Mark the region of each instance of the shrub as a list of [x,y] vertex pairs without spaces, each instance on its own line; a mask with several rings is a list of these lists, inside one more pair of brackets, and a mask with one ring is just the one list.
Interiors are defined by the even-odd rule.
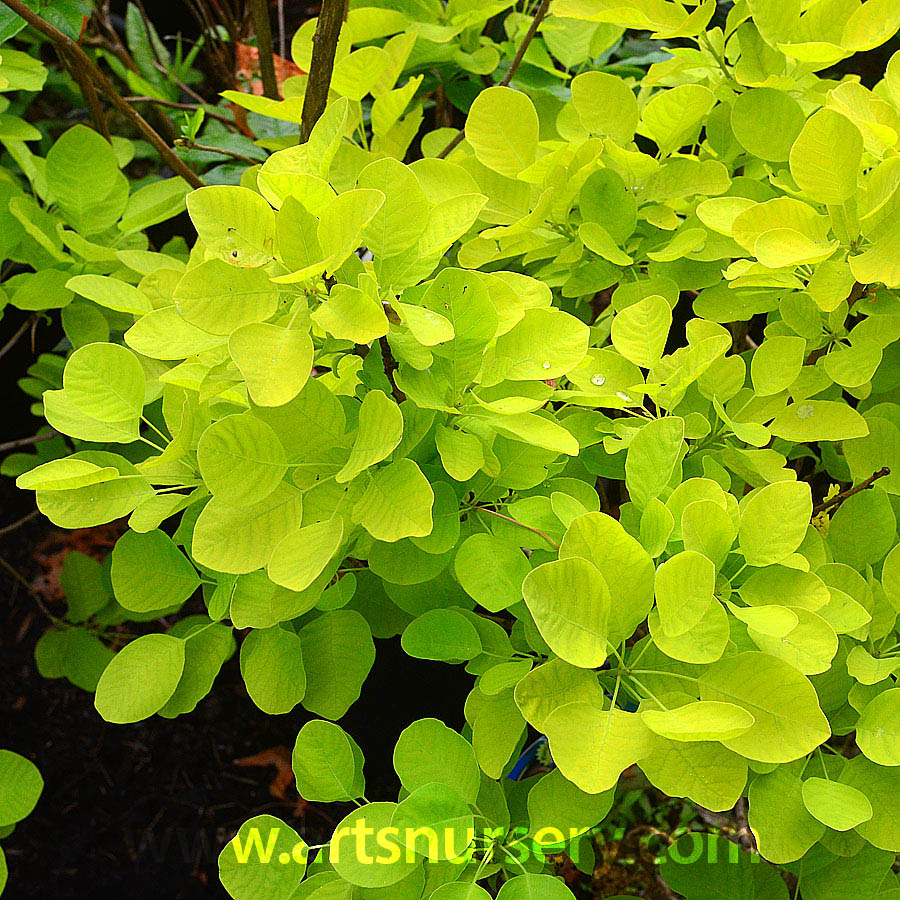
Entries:
[[[561,849],[578,859],[584,834],[608,814],[620,775],[635,763],[657,789],[721,812],[747,797],[749,825],[763,858],[795,875],[807,900],[869,895],[898,886],[890,868],[900,843],[890,799],[900,786],[897,498],[900,493],[900,232],[897,225],[900,56],[872,90],[830,67],[887,41],[900,26],[900,8],[873,0],[791,4],[745,0],[712,27],[713,3],[556,1],[531,41],[528,18],[511,12],[504,24],[526,63],[472,98],[461,143],[443,127],[423,133],[423,73],[444,59],[500,57],[477,37],[485,18],[513,5],[388,3],[351,9],[339,47],[330,101],[305,143],[280,148],[235,184],[201,187],[186,198],[198,239],[189,254],[141,251],[130,268],[90,264],[58,289],[76,293],[86,314],[118,326],[72,344],[58,389],[43,392],[44,415],[76,450],[19,476],[52,523],[75,528],[130,517],[106,569],[72,566],[70,590],[93,598],[78,615],[98,623],[176,614],[199,587],[208,612],[131,641],[108,661],[96,686],[96,709],[111,723],[185,714],[198,704],[243,631],[239,662],[250,698],[265,712],[282,715],[299,705],[319,717],[300,731],[293,761],[299,790],[306,799],[358,803],[307,869],[307,848],[287,824],[266,815],[248,821],[220,858],[221,879],[233,898],[569,898],[548,857]],[[379,640],[398,635],[408,655],[463,666],[475,678],[462,735],[429,718],[399,734],[393,760],[404,789],[397,803],[366,801],[361,751],[336,723],[358,697]],[[713,850],[663,876],[692,900],[715,896],[727,877],[735,896],[787,899],[787,886],[773,866],[725,868]],[[671,45],[645,72],[603,59],[625,27],[648,30]],[[533,733],[547,736],[555,770],[522,783],[507,776]],[[259,113],[297,122],[297,93],[278,101],[229,95]],[[78,659],[77,624],[44,636],[47,659]],[[301,69],[313,62],[312,26],[303,26],[291,48]],[[101,195],[97,168],[70,189]],[[73,128],[58,143],[97,140]],[[415,840],[419,828],[452,840]]]

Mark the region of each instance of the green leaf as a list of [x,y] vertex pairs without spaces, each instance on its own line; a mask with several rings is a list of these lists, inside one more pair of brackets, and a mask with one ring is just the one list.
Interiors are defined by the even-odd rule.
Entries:
[[498,612],[522,600],[522,582],[532,569],[521,548],[489,534],[482,533],[469,536],[458,548],[454,561],[454,570],[461,586],[477,603],[491,612]]
[[863,754],[877,764],[891,766],[900,765],[900,729],[897,724],[900,711],[900,689],[892,688],[876,695],[869,702],[862,711],[856,726],[856,742]]
[[759,775],[751,783],[748,796],[749,803],[748,816],[749,825],[757,841],[761,855],[772,862],[782,864],[800,859],[825,834],[825,827],[810,814],[804,804],[802,781],[786,767],[780,767],[770,774]]
[[306,693],[302,701],[306,709],[326,718],[334,720],[341,718],[358,698],[364,681],[374,661],[375,651],[369,626],[359,613],[347,608],[325,613],[303,627],[299,633],[307,677]]
[[476,801],[481,783],[481,776],[471,744],[460,735],[435,718],[429,718],[415,721],[400,734],[393,755],[393,764],[405,790],[412,792],[430,783],[442,784],[453,788],[463,800],[472,803]]
[[126,609],[141,613],[177,607],[187,601],[200,585],[199,576],[189,561],[168,535],[158,529],[144,533],[127,531],[117,542],[113,550],[110,576],[117,601]]
[[339,483],[349,482],[366,469],[387,458],[400,442],[403,430],[403,416],[398,405],[381,390],[375,390],[366,393],[359,410],[359,424],[348,460],[335,476],[335,480]]
[[33,810],[43,789],[44,782],[38,769],[31,761],[18,754],[6,749],[0,749],[0,826],[9,826],[27,817]]
[[256,268],[264,265],[272,259],[274,250],[275,215],[268,203],[258,194],[248,188],[230,185],[217,185],[197,189],[187,196],[187,208],[199,237],[210,253],[233,266],[245,268]]
[[177,310],[187,322],[210,334],[229,335],[241,326],[266,320],[274,314],[278,306],[278,292],[265,271],[258,269],[238,269],[219,259],[210,259],[186,271],[174,288],[173,299]]
[[478,160],[489,169],[502,175],[513,178],[533,163],[537,154],[539,123],[534,105],[527,95],[508,87],[494,86],[480,92],[470,107],[465,129],[466,139],[473,149]]
[[294,830],[280,819],[267,815],[261,815],[244,822],[233,839],[223,849],[218,858],[219,877],[225,890],[235,900],[285,900],[299,884],[305,871],[308,854],[308,846]]
[[381,304],[359,288],[338,284],[332,288],[327,300],[320,305],[311,315],[313,322],[328,333],[341,340],[350,340],[358,344],[368,344],[388,333],[389,323]]
[[644,508],[649,501],[660,496],[668,485],[683,455],[684,419],[668,416],[652,420],[638,431],[632,440],[625,462],[625,481],[631,498],[638,508]]
[[806,123],[805,115],[799,103],[783,91],[767,87],[760,87],[746,91],[738,95],[731,109],[730,124],[735,136],[744,149],[753,156],[771,162],[785,162],[789,159],[791,148]]
[[849,785],[819,777],[810,777],[802,783],[802,799],[809,812],[819,821],[828,827],[838,831],[848,831],[871,819],[873,814],[872,806],[864,794]]
[[658,362],[664,350],[672,318],[671,308],[664,298],[657,295],[653,295],[627,307],[616,314],[612,322],[612,341],[616,350],[629,361],[644,368],[650,368]]
[[840,205],[851,199],[856,194],[859,171],[863,148],[863,139],[858,128],[846,117],[831,109],[820,109],[807,120],[790,151],[790,169],[795,181],[810,198],[817,202],[830,205]]
[[137,638],[128,644],[112,659],[100,678],[95,695],[95,706],[102,717],[109,722],[119,724],[141,721],[159,711],[175,692],[185,665],[185,644],[182,639],[164,634],[150,634]]
[[328,802],[352,800],[363,796],[365,792],[365,782],[362,770],[362,752],[354,740],[339,726],[331,722],[316,719],[306,723],[297,735],[292,756],[292,767],[295,775],[298,792],[304,799],[313,802]]
[[522,874],[514,877],[504,884],[498,895],[498,900],[553,900],[570,900],[571,892],[562,879],[550,875]]
[[433,525],[431,512],[434,496],[431,486],[417,465],[410,459],[401,459],[377,470],[370,478],[364,494],[354,507],[353,518],[376,539],[390,542],[413,536],[423,537],[431,533]]
[[252,630],[243,641],[240,656],[240,669],[248,693],[256,706],[269,715],[288,714],[303,698],[306,687],[306,677],[300,640],[294,632],[275,626],[270,628]]
[[439,783],[430,783],[418,787],[399,803],[392,814],[391,825],[399,831],[401,843],[416,854],[435,861],[456,859],[464,854],[474,837],[474,816],[469,806],[452,786]]
[[278,407],[290,402],[302,389],[309,377],[312,369],[314,349],[312,340],[306,331],[290,329],[267,323],[250,323],[235,330],[228,339],[228,350],[246,383],[250,398],[256,405],[264,407]]
[[586,561],[577,557],[571,557],[543,564],[530,572],[521,586],[525,601],[544,640],[559,657],[573,665],[585,668],[599,667],[607,658],[607,627],[610,605],[610,592],[606,582],[598,569]]
[[403,632],[401,639],[402,647],[407,654],[415,658],[456,662],[471,659],[480,654],[483,648],[478,632],[470,621],[460,611],[449,609],[435,609],[426,612],[409,623]]
[[337,517],[332,519],[313,523],[287,535],[275,547],[267,566],[267,573],[272,581],[293,591],[302,591],[309,587],[329,564],[341,545],[343,537],[343,521]]
[[768,485],[749,494],[742,503],[738,541],[747,563],[754,566],[761,566],[782,562],[798,549],[806,534],[812,513],[812,500],[809,485],[804,482],[791,482],[787,481]]
[[141,315],[152,310],[151,302],[144,293],[131,285],[112,277],[97,275],[77,275],[66,280],[66,288],[106,308],[119,312]]
[[744,734],[723,742],[725,746],[751,759],[766,762],[789,762],[809,753],[827,739],[832,731],[819,705],[815,689],[808,679],[787,663],[763,653],[750,651],[719,660],[700,676],[701,700],[715,700],[742,706],[756,719],[754,725]]

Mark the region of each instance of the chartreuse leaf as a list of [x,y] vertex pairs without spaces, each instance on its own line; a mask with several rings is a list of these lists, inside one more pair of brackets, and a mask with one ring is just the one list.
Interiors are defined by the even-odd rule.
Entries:
[[68,279],[65,286],[70,290],[104,307],[114,311],[139,315],[150,312],[152,308],[150,300],[138,289],[116,278],[98,275],[78,275]]
[[350,812],[337,826],[328,847],[328,863],[347,883],[364,888],[382,888],[397,884],[421,865],[422,861],[413,854],[408,858],[398,832],[392,829],[392,819],[397,809],[397,803],[375,802]]
[[606,582],[598,569],[590,563],[576,556],[543,564],[530,572],[521,585],[525,601],[544,640],[560,658],[578,667],[593,668],[602,665],[607,656],[607,642],[610,592]]
[[466,126],[466,140],[472,147],[478,160],[486,167],[502,175],[513,178],[534,162],[537,153],[539,124],[538,117],[531,99],[525,94],[508,87],[490,87],[479,93],[469,110]]
[[40,465],[17,477],[16,482],[18,488],[48,491],[61,491],[103,483],[117,478],[119,474],[116,468],[109,466],[100,466],[89,461],[72,457],[52,460]]
[[244,822],[233,839],[223,849],[218,858],[219,876],[225,889],[234,900],[280,900],[289,896],[302,879],[306,869],[308,847],[296,832],[282,820],[269,815],[261,815]]
[[410,459],[400,459],[376,471],[369,479],[365,492],[354,508],[353,518],[377,539],[384,541],[396,541],[406,537],[423,537],[431,533],[433,525],[431,512],[434,496],[431,486],[417,465]]
[[744,149],[752,155],[770,162],[784,162],[789,159],[791,148],[804,126],[806,119],[800,104],[786,93],[773,88],[759,87],[740,93],[731,107],[730,124],[735,136]]
[[306,331],[282,327],[268,323],[250,323],[235,330],[229,337],[228,350],[245,381],[251,399],[255,404],[265,407],[281,406],[289,402],[300,392],[311,374],[314,350],[312,340]]
[[451,882],[440,886],[430,896],[430,900],[490,900],[490,896],[485,889],[472,882]]
[[410,850],[430,860],[451,860],[462,856],[474,838],[474,813],[453,786],[439,783],[430,783],[418,787],[399,803],[393,812],[391,823],[399,832],[401,842]]
[[646,709],[641,714],[642,720],[647,727],[660,736],[671,740],[693,742],[697,741],[726,740],[744,733],[754,724],[755,720],[752,714],[745,709],[730,703],[711,701],[698,701],[668,710]]
[[302,501],[300,491],[282,481],[264,500],[245,506],[235,506],[215,497],[206,504],[195,524],[192,543],[191,554],[197,563],[215,570],[235,574],[249,573],[266,565],[276,545],[286,534],[299,526],[302,513]]
[[471,744],[460,735],[436,719],[429,718],[414,722],[401,733],[394,750],[393,759],[394,767],[405,789],[412,792],[428,784],[435,783],[453,788],[464,801],[475,803],[482,779]]
[[335,720],[342,717],[359,696],[362,685],[374,661],[375,652],[370,629],[365,619],[355,610],[341,609],[325,613],[304,626],[299,633],[307,682],[303,703],[306,709],[324,717]]
[[263,421],[250,414],[244,413],[225,417],[211,424],[201,435],[197,447],[197,459],[200,471],[205,483],[214,496],[226,503],[237,506],[246,506],[264,501],[280,483],[287,470],[285,451],[273,429]]
[[740,736],[724,741],[725,746],[751,759],[766,762],[789,762],[811,752],[830,735],[830,727],[819,705],[815,689],[808,679],[787,663],[763,653],[749,651],[719,660],[700,676],[700,700],[715,700],[741,706],[753,716],[755,721],[752,727]]
[[522,600],[522,582],[531,570],[528,560],[520,548],[491,534],[481,533],[469,536],[459,547],[454,562],[454,570],[462,588],[479,604],[491,612],[497,612]]
[[158,529],[141,534],[128,530],[117,542],[113,551],[110,575],[116,599],[126,609],[143,613],[179,606],[187,600],[200,585],[199,576],[189,561],[168,535]]
[[612,341],[616,350],[629,361],[644,368],[650,368],[659,360],[664,350],[672,318],[671,308],[663,297],[654,295],[629,306],[617,313],[612,321]]
[[754,353],[751,362],[751,377],[757,395],[764,396],[776,394],[790,386],[801,372],[807,343],[803,338],[784,335],[777,335],[766,339]]
[[812,501],[809,485],[804,482],[779,482],[759,489],[748,495],[742,504],[738,541],[748,565],[761,566],[782,562],[798,548],[805,537],[812,513]]
[[639,113],[637,100],[631,88],[620,78],[604,72],[588,71],[577,76],[571,81],[572,100],[582,124],[587,131],[603,136],[610,136],[623,145],[627,145],[632,139],[639,120]]
[[274,251],[275,217],[273,210],[261,196],[248,188],[230,185],[217,185],[200,188],[187,196],[187,207],[192,221],[203,244],[213,256],[234,266],[245,268],[256,268],[264,265],[272,259]]
[[576,701],[556,707],[545,719],[544,728],[549,739],[552,756],[562,774],[586,793],[596,794],[614,787],[624,769],[651,753],[653,734],[643,723],[639,715],[618,709],[603,711],[585,701]]
[[600,794],[587,794],[563,777],[557,769],[541,777],[528,792],[527,805],[529,820],[529,832],[537,844],[544,846],[560,845],[559,834],[563,835],[566,840],[586,831],[603,820],[612,806],[613,792],[604,792]]
[[656,602],[662,629],[670,637],[676,637],[693,628],[704,616],[712,604],[717,602],[714,595],[716,569],[709,559],[694,550],[686,550],[671,557],[658,567],[654,587]]
[[804,780],[802,787],[802,799],[808,811],[819,821],[828,827],[838,831],[847,831],[871,819],[873,814],[872,805],[864,794],[849,785],[819,777],[811,777]]
[[104,423],[115,423],[124,430],[133,430],[136,438],[138,422],[143,407],[146,378],[139,361],[131,351],[117,344],[95,343],[79,348],[69,357],[63,375],[63,389],[66,399],[78,412]]
[[790,151],[790,171],[799,186],[814,201],[830,205],[841,205],[856,194],[859,170],[863,147],[863,140],[858,128],[846,117],[831,109],[821,109],[807,120]]
[[361,472],[386,458],[400,442],[403,430],[403,417],[399,407],[382,390],[374,390],[366,394],[359,410],[359,424],[348,460],[335,476],[335,480],[339,483],[349,482]]
[[772,434],[793,442],[801,442],[821,440],[828,441],[842,441],[866,436],[868,429],[865,419],[852,407],[840,402],[825,400],[805,400],[792,404],[778,412],[768,427]]
[[278,303],[277,288],[270,280],[266,272],[260,269],[238,269],[218,259],[210,259],[187,271],[175,287],[173,297],[177,310],[187,322],[211,334],[228,335],[243,325],[266,320],[275,313]]
[[162,708],[176,690],[185,665],[185,642],[179,638],[163,634],[148,634],[135,639],[124,647],[111,661],[101,676],[96,690],[95,705],[99,713],[106,721],[119,724],[139,721],[147,718]]
[[313,523],[287,535],[276,546],[267,564],[267,573],[272,581],[294,591],[301,591],[310,586],[326,567],[341,545],[343,537],[343,523],[340,517]]
[[297,735],[292,756],[292,764],[299,794],[308,801],[319,802],[348,801],[362,796],[365,792],[365,782],[362,769],[362,752],[354,740],[339,726],[331,722],[316,719],[306,723]]
[[648,502],[662,494],[680,463],[683,449],[684,422],[680,417],[669,416],[652,420],[638,431],[633,438],[625,463],[625,479],[631,498],[639,508],[645,507]]
[[749,803],[748,814],[749,825],[757,841],[761,855],[775,863],[787,863],[801,858],[825,833],[825,826],[815,819],[806,808],[803,797],[803,783],[788,767],[782,766],[767,774],[757,776],[751,783],[748,796]]
[[569,900],[571,892],[562,879],[550,875],[532,874],[525,873],[514,877],[504,884],[497,896],[499,900],[536,900],[540,898],[544,900]]
[[900,765],[900,728],[897,723],[900,709],[900,689],[892,688],[874,696],[861,712],[856,728],[856,742],[864,755],[877,764],[891,766]]
[[478,632],[473,624],[460,611],[449,609],[435,609],[428,611],[414,619],[404,630],[401,639],[402,647],[407,654],[415,658],[448,661],[469,660],[480,654],[483,648]]
[[271,715],[287,713],[302,700],[307,685],[300,640],[294,632],[275,626],[267,629],[254,629],[246,637],[241,647],[240,662],[241,673],[249,695],[258,708]]
[[337,196],[320,215],[317,231],[318,242],[325,257],[322,267],[331,275],[362,243],[364,230],[373,220],[385,201],[385,196],[380,190],[363,188],[348,191]]
[[338,284],[333,287],[327,300],[320,305],[311,315],[313,322],[334,337],[345,340],[351,340],[359,344],[366,344],[388,333],[389,323],[381,304],[359,288]]
[[43,789],[44,782],[38,769],[31,761],[18,754],[6,749],[0,749],[0,827],[12,825],[27,817],[33,810]]
[[457,481],[468,481],[484,464],[484,453],[481,442],[475,435],[438,424],[435,434],[436,446],[446,473]]
[[428,202],[412,170],[395,159],[388,157],[370,163],[357,176],[358,188],[379,190],[387,199],[363,231],[363,239],[370,250],[379,257],[394,256],[415,245],[425,229],[428,213]]

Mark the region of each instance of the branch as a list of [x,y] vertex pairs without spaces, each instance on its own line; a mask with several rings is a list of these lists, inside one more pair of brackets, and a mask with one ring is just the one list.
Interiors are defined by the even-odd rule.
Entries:
[[887,476],[891,474],[891,470],[887,467],[883,467],[862,482],[813,507],[813,514],[817,514],[841,504],[850,497],[858,493],[871,487],[879,479]]
[[[517,51],[507,72],[498,86],[506,87],[510,84],[523,59],[525,54],[549,8],[550,0],[541,0],[541,3],[523,40]],[[465,136],[465,130],[461,128],[458,133],[442,151],[438,154],[437,158],[445,158],[461,143]]]
[[60,432],[54,430],[40,434],[10,441],[0,444],[0,452],[4,452],[22,447],[28,446],[60,436]]
[[559,545],[548,536],[545,532],[527,525],[510,516],[482,506],[474,506],[473,509],[485,512],[505,520],[534,533],[544,539],[553,547],[557,550],[560,549]]
[[178,156],[140,114],[135,111],[121,96],[106,76],[78,44],[35,13],[20,0],[2,0],[3,3],[74,59],[90,77],[92,82],[104,93],[109,101],[133,126],[137,128],[156,149],[174,172],[182,177],[195,188],[205,186],[203,182]]
[[177,146],[195,150],[220,154],[242,162],[248,165],[253,166],[258,165],[260,161],[253,159],[238,152],[226,149],[203,144],[187,139],[178,139],[174,142]]
[[122,99],[129,103],[148,103],[163,107],[187,111],[195,111],[201,108],[206,116],[217,120],[234,128],[236,127],[234,119],[220,113],[209,110],[206,104],[192,103],[184,103],[172,101],[146,96],[129,96]]
[[39,515],[40,511],[36,509],[10,524],[0,528],[0,536],[4,535],[24,525]]
[[18,341],[28,330],[36,320],[36,316],[32,313],[22,324],[19,328],[3,346],[0,350],[0,357],[4,356]]
[[314,126],[326,108],[332,75],[337,45],[342,25],[347,14],[348,0],[323,0],[322,6],[313,40],[313,51],[304,100],[301,120],[300,143],[306,143]]
[[60,57],[75,80],[78,84],[96,130],[105,138],[107,142],[111,142],[111,137],[104,113],[95,87],[89,75],[76,57],[65,48],[57,47]]
[[279,94],[274,65],[271,26],[269,17],[267,0],[251,0],[250,4],[259,53],[259,63],[265,97],[275,100],[279,100]]

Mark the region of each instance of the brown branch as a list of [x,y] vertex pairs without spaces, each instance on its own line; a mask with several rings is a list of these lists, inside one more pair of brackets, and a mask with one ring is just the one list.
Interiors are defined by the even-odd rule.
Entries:
[[887,467],[883,467],[857,485],[851,487],[828,500],[814,506],[813,511],[814,515],[841,504],[850,497],[862,491],[870,488],[879,479],[887,476],[891,474],[891,470]]
[[[498,86],[507,87],[511,82],[523,59],[525,54],[549,8],[550,0],[541,0],[541,3],[523,40],[518,49],[506,74]],[[445,158],[461,143],[465,136],[464,127],[457,134],[437,156],[437,158]]]
[[36,517],[40,514],[40,510],[36,509],[5,527],[0,528],[0,536],[1,536],[13,531],[22,526]]
[[561,546],[551,539],[545,532],[527,525],[517,520],[512,517],[498,512],[485,507],[475,506],[473,509],[485,512],[510,522],[516,525],[532,532],[544,539],[558,551]]
[[65,48],[58,46],[59,56],[80,88],[84,100],[95,128],[107,141],[111,143],[111,137],[105,115],[95,87],[88,74],[84,69],[79,60]]
[[146,137],[176,174],[180,175],[195,188],[204,186],[203,181],[185,164],[165,141],[136,110],[125,101],[102,71],[78,44],[35,13],[20,0],[1,0],[5,4],[29,24],[71,55],[90,76],[92,81],[123,116]]
[[20,339],[28,330],[36,319],[36,315],[32,314],[22,324],[19,328],[5,344],[0,349],[0,357],[4,356]]
[[178,139],[174,142],[177,146],[195,150],[220,154],[242,162],[251,166],[259,164],[260,160],[255,160],[238,152],[226,149],[203,144],[187,139]]
[[326,108],[340,31],[347,14],[348,0],[323,0],[322,6],[313,40],[313,50],[301,117],[300,144],[307,141],[314,126]]
[[263,90],[266,97],[275,100],[279,100],[279,94],[274,65],[271,25],[269,17],[267,0],[250,0],[250,4],[257,41],[260,71],[263,85]]
[[60,432],[51,429],[51,431],[28,437],[10,441],[0,444],[0,452],[4,452],[22,447],[28,446],[60,436]]
[[168,108],[187,111],[195,111],[199,109],[203,110],[206,116],[215,119],[234,128],[237,127],[233,118],[207,109],[205,104],[195,103],[183,103],[146,96],[129,96],[122,99],[129,103],[147,103]]

